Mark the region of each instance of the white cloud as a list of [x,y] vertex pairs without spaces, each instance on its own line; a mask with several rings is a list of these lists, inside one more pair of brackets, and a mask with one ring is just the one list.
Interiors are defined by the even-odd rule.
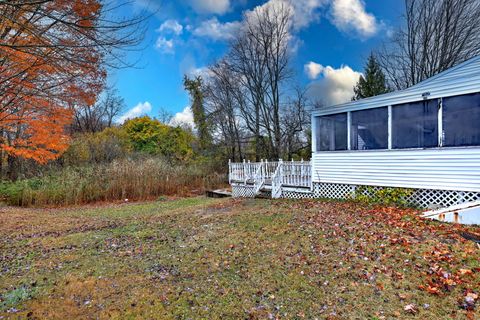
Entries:
[[241,27],[241,23],[237,21],[231,22],[222,23],[215,17],[208,20],[202,22],[193,32],[195,35],[210,38],[214,40],[228,40],[234,38],[238,32]]
[[223,14],[229,11],[230,9],[230,0],[190,0],[190,3],[192,7],[197,13],[212,14]]
[[252,10],[247,12],[246,14],[249,19],[255,18],[256,14],[261,14],[265,10],[271,10],[274,12],[282,7],[290,11],[292,18],[292,27],[297,30],[307,27],[312,23],[318,21],[320,17],[319,9],[325,6],[331,0],[297,0],[293,1],[287,0],[270,0],[265,3],[256,7]]
[[178,21],[174,20],[166,20],[159,28],[157,31],[162,32],[170,32],[176,35],[181,35],[183,31],[183,27]]
[[169,40],[162,36],[158,38],[156,42],[155,47],[163,53],[169,54],[173,54],[175,52],[175,48],[173,39],[171,39]]
[[374,15],[366,12],[365,7],[365,3],[361,0],[333,0],[331,7],[332,19],[333,24],[340,30],[346,32],[352,31],[364,38],[370,37],[376,34],[380,27]]
[[324,69],[324,67],[320,64],[310,61],[309,63],[305,64],[304,69],[309,78],[309,79],[313,80],[317,79],[317,78]]
[[294,27],[298,29],[309,26],[310,24],[319,20],[320,16],[319,9],[326,5],[329,2],[326,0],[297,0],[293,1],[294,11]]
[[123,123],[127,120],[136,118],[142,116],[146,115],[148,113],[152,110],[152,108],[151,104],[147,101],[148,102],[139,103],[128,111],[118,118],[117,122],[121,124],[122,123]]
[[350,101],[354,94],[353,89],[362,74],[353,70],[347,66],[341,66],[338,70],[330,66],[325,67],[320,65],[318,66],[323,70],[319,73],[323,76],[318,80],[313,82],[309,85],[308,92],[309,96],[314,100],[320,102],[322,105],[327,106],[335,105]]
[[190,106],[186,106],[183,111],[175,114],[172,118],[170,122],[170,125],[183,127],[194,128],[194,120],[193,113]]

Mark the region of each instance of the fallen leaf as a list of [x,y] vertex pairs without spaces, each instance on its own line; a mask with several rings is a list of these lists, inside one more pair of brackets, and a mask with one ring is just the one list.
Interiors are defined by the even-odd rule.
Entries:
[[418,309],[416,305],[414,304],[409,304],[404,307],[404,311],[408,313],[414,314],[418,313]]

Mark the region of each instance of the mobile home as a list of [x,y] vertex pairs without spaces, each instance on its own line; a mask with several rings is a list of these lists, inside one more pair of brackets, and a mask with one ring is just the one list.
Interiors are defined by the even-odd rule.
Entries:
[[434,204],[444,206],[480,200],[480,57],[476,57],[407,89],[361,100],[314,110],[312,114],[312,157],[309,163],[284,162],[270,163],[265,166],[265,162],[255,163],[230,164],[230,179],[234,195],[241,196],[254,196],[260,192],[272,192],[273,197],[312,197],[344,198],[352,195],[359,186],[370,186],[369,190],[390,187],[407,188],[415,190],[407,201],[426,207]]

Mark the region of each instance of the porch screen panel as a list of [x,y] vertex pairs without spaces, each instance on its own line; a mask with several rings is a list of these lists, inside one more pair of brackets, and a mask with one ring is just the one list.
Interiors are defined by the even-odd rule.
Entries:
[[392,146],[397,149],[406,148],[429,148],[438,146],[438,100],[430,100],[398,105],[392,107]]
[[351,150],[363,150],[386,149],[388,148],[388,107],[383,107],[374,109],[352,112],[351,129]]
[[316,131],[317,151],[328,151],[347,150],[347,114],[345,113],[332,115],[319,117],[316,118]]
[[471,94],[446,98],[443,99],[443,123],[444,145],[448,147],[461,146],[480,146],[480,93],[475,94]]

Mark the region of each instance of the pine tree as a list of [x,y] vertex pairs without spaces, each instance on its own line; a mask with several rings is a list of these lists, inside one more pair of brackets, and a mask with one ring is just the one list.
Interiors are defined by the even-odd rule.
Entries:
[[369,57],[365,70],[364,75],[360,76],[360,78],[354,89],[355,96],[351,100],[357,100],[382,94],[387,93],[391,91],[387,85],[385,75],[382,70],[375,57],[372,52]]

